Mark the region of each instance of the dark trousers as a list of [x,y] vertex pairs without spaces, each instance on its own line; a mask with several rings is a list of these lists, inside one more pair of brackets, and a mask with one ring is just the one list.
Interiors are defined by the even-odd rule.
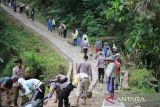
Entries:
[[14,12],[16,12],[17,8],[15,4],[14,7]]
[[68,98],[70,94],[73,89],[73,85],[71,84],[69,84],[66,88],[62,89],[59,93],[58,98],[59,102],[58,100],[58,107],[63,107],[63,100],[64,102],[65,107],[69,107],[69,98]]
[[64,99],[64,103],[65,107],[69,107],[69,101],[68,97],[64,97],[66,98],[59,98],[58,101],[59,99],[58,103],[58,107],[63,107],[63,101]]
[[107,89],[109,92],[110,93],[114,93],[114,79],[116,78],[112,77],[109,77],[107,83]]
[[34,21],[34,14],[31,14],[32,21]]
[[76,46],[77,44],[77,39],[74,39],[73,41],[73,45]]
[[63,33],[64,37],[65,39],[67,35],[67,29],[64,29]]
[[19,86],[15,86],[14,91],[14,98],[13,103],[14,101],[14,106],[17,106],[18,105],[17,100],[18,100],[20,87]]
[[54,25],[52,27],[55,31],[55,25]]
[[88,49],[86,48],[82,50],[84,50],[84,56],[87,56]]
[[103,83],[104,75],[104,68],[98,68],[98,77],[100,82],[102,80]]
[[32,97],[31,101],[34,101],[38,99],[42,100],[44,98],[45,90],[45,86],[46,85],[42,84],[38,87],[40,88],[42,92],[40,92],[37,88],[37,90]]

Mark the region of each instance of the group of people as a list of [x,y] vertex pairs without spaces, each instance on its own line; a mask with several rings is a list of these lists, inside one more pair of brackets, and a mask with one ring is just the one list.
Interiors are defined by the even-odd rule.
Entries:
[[[88,62],[88,56],[84,56],[84,60],[81,62],[79,66],[73,82],[70,82],[66,76],[61,74],[58,75],[46,82],[43,82],[39,80],[34,78],[28,79],[26,81],[25,76],[25,70],[23,64],[22,59],[19,59],[15,61],[15,65],[16,64],[12,71],[13,75],[12,77],[5,77],[0,79],[0,93],[2,93],[6,91],[7,95],[11,95],[11,93],[14,93],[13,104],[14,102],[14,107],[18,107],[18,105],[19,91],[22,91],[22,94],[20,96],[23,97],[27,96],[32,93],[33,94],[30,100],[31,101],[41,100],[42,105],[43,107],[43,102],[45,103],[48,99],[54,95],[54,91],[56,94],[55,104],[56,103],[58,102],[58,107],[63,107],[63,105],[66,107],[70,107],[69,98],[68,98],[72,90],[77,87],[76,97],[77,96],[76,104],[79,105],[80,96],[81,98],[82,96],[84,100],[84,104],[86,104],[87,92],[89,88],[90,82],[92,79],[92,71],[91,66]],[[48,87],[50,91],[49,94],[45,95],[45,91],[46,87]],[[1,94],[0,95],[0,101],[2,100],[2,98]],[[0,106],[2,106],[1,103],[1,101],[0,104]]]
[[34,8],[31,8],[31,11],[28,5],[22,4],[22,6],[17,4],[17,1],[15,0],[0,0],[0,2],[1,2],[6,5],[9,5],[9,3],[14,12],[17,12],[17,7],[19,7],[19,13],[23,13],[25,10],[25,12],[28,18],[29,16],[29,14],[32,20],[33,22],[34,20],[35,11]]
[[[19,60],[15,61],[16,65],[13,69],[13,76],[11,77],[5,77],[0,79],[0,91],[6,91],[8,95],[9,93],[13,93],[12,89],[14,89],[14,106],[18,106],[17,102],[19,95],[20,90],[24,93],[20,96],[26,96],[31,93],[33,93],[32,100],[34,101],[38,99],[42,100],[47,101],[47,99],[51,98],[54,92],[56,92],[56,96],[55,103],[58,102],[58,107],[63,107],[63,102],[65,106],[65,107],[69,107],[70,106],[68,97],[73,89],[73,88],[77,87],[76,96],[77,97],[76,101],[76,105],[79,106],[79,101],[81,97],[84,99],[84,103],[82,104],[86,104],[87,95],[90,84],[92,80],[92,70],[91,66],[88,62],[88,55],[89,43],[88,36],[85,34],[80,34],[80,33],[77,28],[73,28],[71,35],[72,35],[73,42],[73,46],[77,46],[77,45],[81,47],[81,51],[84,52],[84,59],[79,65],[77,70],[77,74],[74,77],[74,81],[70,82],[66,76],[60,74],[45,83],[44,83],[37,79],[31,79],[25,80],[25,72],[24,67],[22,61],[22,59],[17,59]],[[106,100],[112,103],[114,103],[114,90],[119,88],[117,87],[121,85],[120,80],[120,66],[122,62],[121,63],[120,55],[114,43],[112,47],[106,42],[102,45],[102,41],[98,39],[97,38],[95,45],[96,51],[96,55],[95,59],[97,60],[98,75],[98,79],[100,83],[104,83],[104,78],[106,75],[107,85],[106,83],[108,92],[109,90],[110,96],[105,98],[107,99]],[[59,34],[65,38],[66,38],[67,32],[67,28],[65,24],[61,23],[58,29],[59,29]],[[48,22],[48,30],[52,32],[53,28],[55,31],[55,26],[56,24],[54,19],[49,17]],[[49,95],[48,93],[45,97],[45,86],[47,86],[50,90]],[[16,0],[11,0],[13,1],[12,6],[14,3],[14,11],[16,11]],[[32,20],[34,20],[34,7],[31,12]],[[28,15],[28,6],[26,10],[26,11]],[[0,97],[0,102],[1,100],[1,95]]]
[[55,31],[55,19],[53,18],[49,18],[48,21],[48,30],[52,32],[53,28]]
[[98,75],[99,82],[103,83],[104,77],[104,75],[106,75],[107,83],[107,90],[109,91],[110,95],[110,96],[105,99],[108,101],[114,103],[114,90],[117,90],[120,86],[121,88],[122,83],[120,82],[122,82],[120,76],[121,74],[120,69],[122,61],[121,62],[120,54],[117,49],[116,45],[114,43],[112,47],[106,42],[103,44],[103,48],[102,49],[102,44],[101,40],[98,40],[97,38],[96,42],[96,46],[95,44],[96,50],[97,55],[96,55],[95,59],[97,59]]
[[[22,59],[19,59],[15,61],[16,65],[13,69],[13,73],[12,71],[13,76],[11,77],[5,77],[0,79],[0,89],[1,93],[2,93],[6,91],[7,93],[7,95],[11,95],[11,93],[15,93],[14,94],[13,102],[15,107],[19,106],[18,105],[17,100],[18,102],[19,92],[20,90],[24,93],[20,96],[25,96],[31,93],[34,93],[34,95],[32,99],[32,100],[43,99],[45,91],[45,87],[43,83],[40,80],[36,79],[31,79],[25,80],[25,72],[23,64],[22,66],[23,62],[22,64]],[[2,101],[2,96],[0,96],[0,98]],[[0,106],[3,106],[5,105],[1,105],[1,103],[0,101]]]
[[[91,66],[88,61],[88,56],[84,56],[84,57],[83,61],[79,64],[76,75],[74,75],[74,78],[72,82],[69,82],[66,76],[62,75],[58,75],[54,78],[52,79],[47,82],[50,92],[50,93],[46,95],[45,99],[51,98],[53,95],[54,89],[56,93],[55,104],[58,100],[58,107],[63,107],[63,101],[65,106],[66,107],[70,107],[69,98],[68,98],[70,94],[73,89],[73,88],[77,88],[76,93],[76,107],[79,107],[79,102],[80,98],[83,98],[84,102],[83,101],[84,106],[86,104],[86,100],[89,95],[87,94],[89,89],[90,83],[92,80],[92,70]],[[45,102],[45,103],[49,101],[47,100],[43,101]],[[58,83],[55,81],[59,81]],[[62,91],[59,91],[60,90]]]
[[2,1],[3,4],[8,5],[10,4],[8,3],[11,3],[11,7],[15,13],[17,9],[17,5],[16,0],[0,0],[0,4]]
[[73,43],[72,42],[73,46],[77,46],[81,47],[81,52],[85,53],[84,54],[84,56],[87,56],[88,51],[89,47],[89,42],[87,34],[80,32],[81,31],[76,28],[73,28],[71,35],[72,35]]

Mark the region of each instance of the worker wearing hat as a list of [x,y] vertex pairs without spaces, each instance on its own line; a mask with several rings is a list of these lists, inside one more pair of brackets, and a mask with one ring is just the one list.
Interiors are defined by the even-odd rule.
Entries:
[[113,43],[112,52],[114,56],[118,51],[117,50],[117,48],[115,44],[114,45]]
[[106,98],[106,100],[112,103],[114,103],[114,84],[115,72],[116,66],[114,60],[115,62],[115,57],[112,55],[107,58],[106,59],[106,60],[108,64],[106,70],[105,68],[105,73],[107,77],[107,89],[110,94],[110,96]]

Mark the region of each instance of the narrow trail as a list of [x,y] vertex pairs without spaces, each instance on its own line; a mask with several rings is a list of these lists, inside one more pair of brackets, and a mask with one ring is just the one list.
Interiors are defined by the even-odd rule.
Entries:
[[[83,58],[83,53],[80,52],[80,48],[78,47],[74,47],[67,43],[67,40],[58,35],[58,33],[54,32],[49,32],[47,28],[47,27],[40,23],[35,20],[34,22],[29,19],[23,14],[16,13],[11,10],[12,9],[3,5],[0,6],[4,9],[4,10],[15,18],[19,20],[21,23],[30,28],[41,35],[41,36],[46,38],[58,49],[70,59],[75,63],[79,63]],[[84,106],[82,105],[79,106],[81,107],[101,107],[102,104],[104,99],[107,94],[106,89],[106,85],[104,82],[103,84],[97,83],[97,79],[98,79],[96,63],[94,60],[94,56],[95,56],[94,54],[91,58],[89,55],[89,61],[92,67],[93,74],[93,78],[92,82],[90,86],[90,88],[94,87],[92,93],[93,91],[93,95],[92,99],[88,99],[87,103],[88,104]],[[70,100],[71,104],[74,104],[75,102],[75,90],[71,93]],[[91,54],[90,50],[88,54]],[[79,103],[81,104],[81,102]],[[51,106],[53,107],[53,105]],[[50,107],[49,105],[48,107]]]

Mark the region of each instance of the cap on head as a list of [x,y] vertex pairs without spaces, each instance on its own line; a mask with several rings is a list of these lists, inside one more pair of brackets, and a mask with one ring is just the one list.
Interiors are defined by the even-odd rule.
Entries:
[[104,45],[108,45],[107,41],[106,43],[105,41]]
[[114,43],[112,49],[114,50],[112,51],[117,51],[117,48]]

